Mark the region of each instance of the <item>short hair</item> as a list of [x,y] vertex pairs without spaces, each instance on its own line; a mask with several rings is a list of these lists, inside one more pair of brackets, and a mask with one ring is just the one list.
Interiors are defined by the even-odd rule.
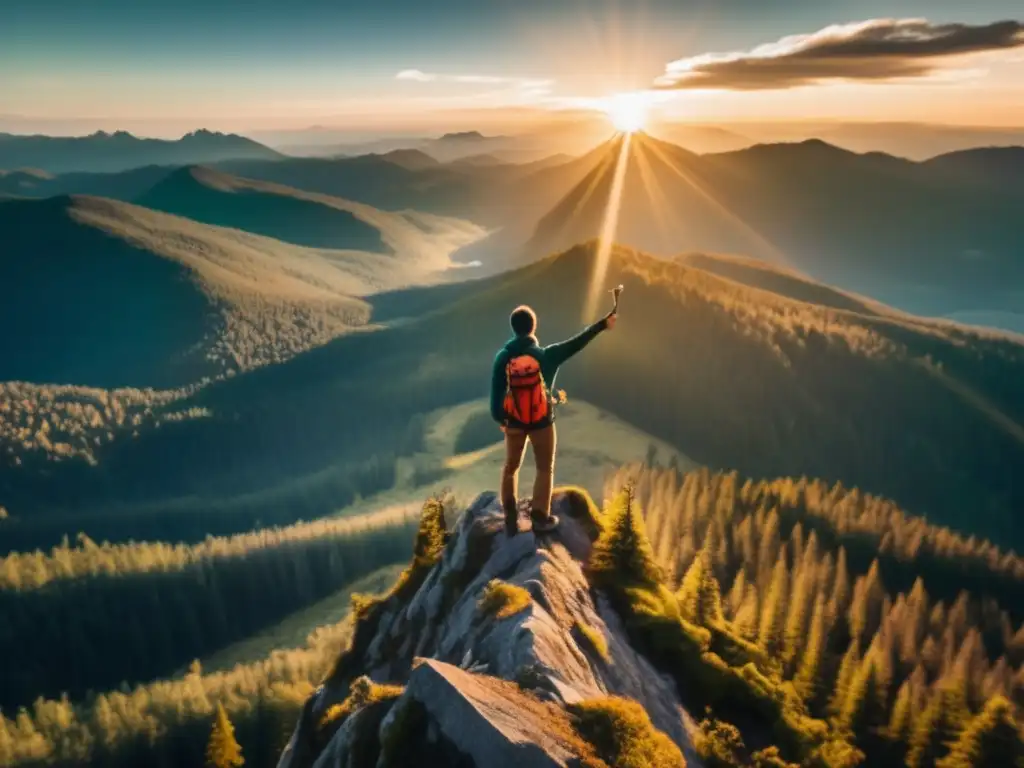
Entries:
[[521,305],[514,310],[510,317],[510,324],[515,334],[520,337],[531,335],[535,331],[537,323],[536,315],[532,308],[525,305]]

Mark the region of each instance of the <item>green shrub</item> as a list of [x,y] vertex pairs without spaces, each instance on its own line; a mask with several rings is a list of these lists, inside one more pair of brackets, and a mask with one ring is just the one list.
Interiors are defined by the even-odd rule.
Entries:
[[771,746],[753,753],[751,757],[753,768],[801,768],[796,764],[790,763],[782,758],[777,747]]
[[685,762],[682,753],[669,737],[654,727],[646,711],[635,701],[618,697],[607,697],[582,701],[567,708],[575,720],[575,727],[580,736],[594,746],[598,756],[610,766],[617,768],[684,768]]
[[606,663],[610,662],[610,658],[607,640],[599,630],[579,621],[575,621],[575,628],[593,651]]
[[531,603],[531,595],[525,588],[495,579],[487,584],[478,605],[478,610],[485,615],[494,617],[499,620],[510,617],[526,609]]
[[694,739],[694,746],[704,762],[705,768],[739,768],[744,765],[745,746],[741,734],[735,726],[707,716],[699,725],[699,730]]
[[380,702],[397,699],[404,691],[404,687],[400,686],[374,683],[369,677],[363,676],[356,679],[352,684],[349,694],[343,702],[330,706],[319,721],[319,728],[323,730],[333,726],[339,726],[349,716],[358,710]]

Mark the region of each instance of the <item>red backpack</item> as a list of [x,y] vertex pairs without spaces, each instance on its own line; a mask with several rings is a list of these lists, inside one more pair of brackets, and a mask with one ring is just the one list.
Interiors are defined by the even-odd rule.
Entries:
[[506,370],[508,386],[504,401],[504,413],[516,423],[529,427],[542,422],[549,415],[549,401],[547,389],[542,376],[539,362],[530,355],[521,355],[510,360],[506,366]]

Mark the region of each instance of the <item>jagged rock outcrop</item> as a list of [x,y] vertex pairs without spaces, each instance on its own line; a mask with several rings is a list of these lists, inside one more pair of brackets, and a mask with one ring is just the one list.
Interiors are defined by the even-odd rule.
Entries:
[[[588,498],[569,491],[556,496],[554,507],[562,522],[554,533],[536,537],[528,530],[506,537],[499,503],[493,493],[483,494],[459,516],[437,562],[414,584],[399,588],[363,618],[349,655],[308,704],[278,768],[329,768],[366,765],[565,766],[583,764],[577,738],[575,747],[565,707],[611,695],[632,698],[646,710],[651,722],[682,750],[688,765],[700,765],[688,738],[689,721],[671,680],[661,675],[631,647],[618,617],[604,596],[590,587],[583,570],[597,528]],[[355,708],[333,732],[322,724],[328,712],[348,698],[354,675],[367,675],[373,682],[406,684],[403,694],[389,701]],[[416,755],[415,762],[405,762],[400,754]]]

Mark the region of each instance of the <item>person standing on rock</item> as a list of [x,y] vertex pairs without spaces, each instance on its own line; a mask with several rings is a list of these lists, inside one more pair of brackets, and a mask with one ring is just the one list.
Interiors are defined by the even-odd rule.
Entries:
[[603,330],[614,328],[617,317],[617,300],[621,287],[615,291],[616,307],[602,319],[568,340],[542,347],[536,337],[537,317],[530,307],[523,305],[512,311],[510,322],[514,335],[496,355],[493,368],[490,404],[491,416],[500,424],[505,436],[505,457],[500,486],[507,533],[511,536],[518,532],[518,511],[517,494],[518,476],[527,441],[531,442],[536,463],[536,474],[531,509],[532,530],[537,533],[552,531],[558,525],[550,510],[553,484],[556,437],[554,422],[554,404],[564,399],[564,392],[553,398],[551,390],[559,367],[593,340]]

